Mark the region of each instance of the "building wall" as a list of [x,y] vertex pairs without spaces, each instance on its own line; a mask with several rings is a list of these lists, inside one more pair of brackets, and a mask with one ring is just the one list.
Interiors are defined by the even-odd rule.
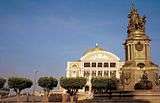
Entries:
[[[115,55],[109,52],[103,51],[93,51],[93,52],[85,54],[86,55],[82,56],[80,60],[78,61],[67,62],[66,78],[67,77],[86,77],[87,79],[88,80],[86,85],[89,87],[89,91],[91,91],[91,79],[95,77],[99,77],[114,78],[120,78],[120,69],[124,63],[120,61],[120,59]],[[83,91],[85,90],[84,88]]]

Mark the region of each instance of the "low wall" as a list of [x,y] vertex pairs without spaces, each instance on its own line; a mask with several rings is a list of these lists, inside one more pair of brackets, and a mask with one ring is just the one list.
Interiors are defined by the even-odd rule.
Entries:
[[133,94],[133,98],[137,100],[141,99],[149,101],[151,103],[160,103],[160,92],[144,91],[135,91]]
[[90,99],[82,101],[82,103],[160,103],[160,92],[146,91],[143,90],[143,91],[126,92],[120,93],[122,94],[118,93],[112,93],[111,98],[109,94],[95,94],[93,99]]

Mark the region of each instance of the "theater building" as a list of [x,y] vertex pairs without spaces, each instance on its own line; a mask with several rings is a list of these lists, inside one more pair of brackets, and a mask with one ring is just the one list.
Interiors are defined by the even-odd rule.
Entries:
[[94,77],[98,77],[115,78],[120,78],[120,68],[121,68],[123,64],[124,63],[120,61],[119,57],[112,53],[107,51],[104,49],[98,46],[98,44],[97,43],[95,48],[88,49],[80,59],[80,60],[71,61],[67,62],[66,77],[86,77],[88,81],[87,80],[87,84],[84,90],[85,91],[87,92],[88,90],[90,93],[91,89],[91,79]]

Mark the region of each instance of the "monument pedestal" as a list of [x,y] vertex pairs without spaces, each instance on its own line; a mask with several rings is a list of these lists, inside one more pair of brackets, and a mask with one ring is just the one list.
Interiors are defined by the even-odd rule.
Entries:
[[137,83],[141,80],[142,76],[144,73],[144,71],[147,76],[148,80],[152,82],[153,88],[151,89],[155,90],[156,90],[156,89],[158,85],[158,67],[146,67],[142,69],[141,69],[137,67],[125,67],[123,68],[124,74],[124,80],[125,78],[124,83],[124,90],[129,91],[133,91],[135,90],[134,87],[136,83]]

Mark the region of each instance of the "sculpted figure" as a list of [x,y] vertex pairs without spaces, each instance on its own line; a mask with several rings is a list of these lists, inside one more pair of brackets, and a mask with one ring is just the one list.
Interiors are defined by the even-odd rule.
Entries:
[[132,9],[132,10],[128,16],[129,19],[128,32],[130,32],[134,30],[140,30],[144,31],[145,30],[145,26],[146,18],[145,16],[142,17],[138,14],[136,9]]

